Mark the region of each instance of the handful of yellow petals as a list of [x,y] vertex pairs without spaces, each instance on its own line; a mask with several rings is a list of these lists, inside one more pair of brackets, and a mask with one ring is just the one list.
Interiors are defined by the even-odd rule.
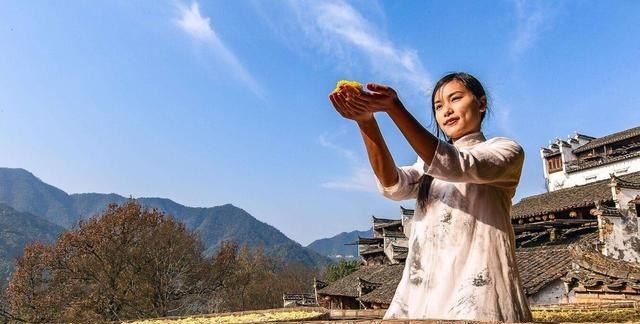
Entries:
[[333,91],[334,92],[338,92],[342,86],[349,87],[350,87],[357,90],[358,91],[363,91],[363,85],[360,83],[356,81],[348,80],[341,80],[337,82],[336,87]]

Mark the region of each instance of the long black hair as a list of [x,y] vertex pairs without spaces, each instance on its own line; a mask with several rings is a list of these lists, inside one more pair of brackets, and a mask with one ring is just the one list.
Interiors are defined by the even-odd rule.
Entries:
[[[448,138],[436,121],[435,97],[438,92],[443,86],[452,81],[456,80],[466,87],[476,97],[477,101],[484,97],[486,101],[486,93],[481,83],[473,75],[463,72],[456,72],[445,75],[435,85],[431,95],[431,108],[433,120],[436,130],[436,137],[444,137],[448,143],[452,144],[452,139]],[[417,209],[423,211],[425,210],[426,205],[433,177],[424,173],[419,180],[417,200]],[[481,124],[485,118],[486,110],[481,113]]]

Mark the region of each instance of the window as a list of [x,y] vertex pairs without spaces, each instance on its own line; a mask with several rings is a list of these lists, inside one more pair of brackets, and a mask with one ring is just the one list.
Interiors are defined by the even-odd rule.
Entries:
[[555,156],[547,159],[547,164],[549,172],[550,173],[556,172],[562,170],[561,156]]

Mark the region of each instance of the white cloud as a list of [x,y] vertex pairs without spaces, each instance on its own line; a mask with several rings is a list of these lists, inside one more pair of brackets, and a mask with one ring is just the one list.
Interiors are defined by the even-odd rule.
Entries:
[[210,24],[210,18],[206,18],[201,15],[198,3],[194,2],[189,8],[180,6],[181,16],[177,23],[182,29],[196,39],[202,41],[213,41],[217,42],[219,41]]
[[[373,77],[385,80],[403,88],[407,92],[423,97],[431,83],[416,50],[409,48],[402,48],[393,43],[378,26],[385,25],[380,22],[373,22],[364,17],[358,10],[343,0],[317,1],[300,1],[290,0],[286,8],[281,7],[275,10],[254,3],[261,16],[266,19],[268,24],[286,43],[291,44],[296,38],[298,47],[310,46],[330,61],[331,65],[337,67],[341,73],[350,73],[354,70],[370,71]],[[371,11],[384,20],[384,11],[376,4]],[[289,10],[293,19],[282,19],[285,10]]]
[[193,2],[189,7],[182,4],[178,4],[179,16],[175,21],[176,25],[196,41],[204,44],[211,50],[215,57],[227,66],[239,80],[245,84],[254,94],[261,98],[264,98],[264,92],[261,87],[243,65],[237,57],[224,43],[219,37],[211,25],[210,18],[202,16],[198,2]]
[[544,2],[519,0],[514,0],[517,22],[516,35],[511,44],[511,52],[516,58],[531,48],[543,32],[547,30],[554,14],[554,10],[548,6],[544,6],[548,3]]

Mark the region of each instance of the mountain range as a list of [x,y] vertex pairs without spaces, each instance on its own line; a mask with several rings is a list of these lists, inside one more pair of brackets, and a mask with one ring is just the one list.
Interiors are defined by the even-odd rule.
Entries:
[[[81,219],[98,215],[111,203],[121,204],[129,199],[116,194],[84,193],[70,195],[59,189],[42,181],[31,173],[23,169],[0,168],[0,262],[4,268],[0,268],[3,273],[8,273],[16,257],[28,241],[38,240],[49,243],[53,242],[59,233],[73,226]],[[221,243],[228,240],[253,247],[262,246],[267,254],[282,256],[284,260],[299,262],[314,268],[319,269],[332,262],[330,258],[300,245],[272,226],[258,220],[244,210],[230,204],[206,208],[185,206],[164,198],[137,198],[138,203],[146,207],[155,208],[185,223],[188,229],[198,232],[202,240],[208,255],[215,254]]]
[[373,231],[370,229],[366,231],[360,231],[344,232],[329,238],[320,239],[313,242],[306,247],[310,249],[335,260],[354,260],[358,258],[357,245],[352,244],[357,241],[359,237],[367,237],[365,238],[373,237]]

